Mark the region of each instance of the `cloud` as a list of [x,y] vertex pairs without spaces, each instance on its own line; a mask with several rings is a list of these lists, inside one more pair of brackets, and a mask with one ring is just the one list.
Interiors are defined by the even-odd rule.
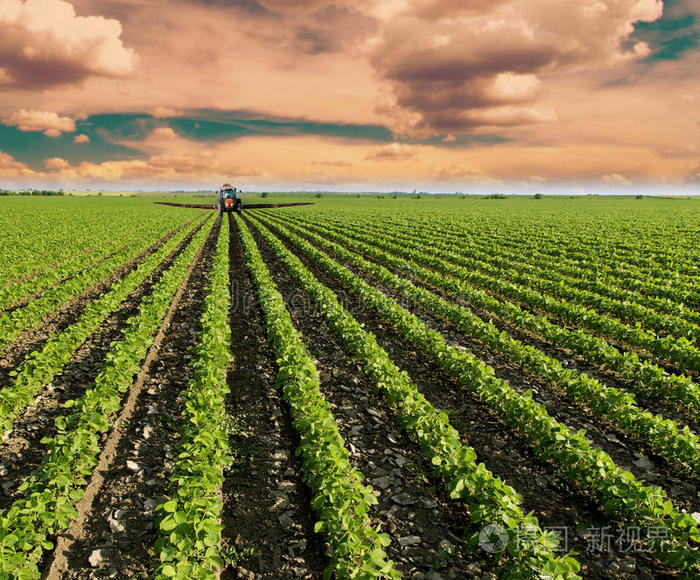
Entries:
[[156,106],[158,107],[153,108],[150,113],[152,117],[157,118],[166,118],[179,116],[181,113],[174,109],[175,108],[160,106]]
[[405,133],[467,131],[486,126],[515,126],[556,121],[556,111],[541,103],[545,88],[540,78],[555,71],[562,73],[614,66],[619,63],[642,59],[647,53],[646,48],[638,43],[626,50],[623,45],[634,31],[634,24],[639,21],[653,21],[661,16],[663,5],[660,0],[517,0],[504,0],[481,10],[483,2],[464,3],[465,9],[457,9],[457,2],[433,0],[409,4],[384,27],[370,55],[371,63],[390,89],[393,105],[382,104],[378,110],[395,118],[395,131]]
[[630,180],[621,174],[617,173],[609,174],[602,176],[602,181],[609,184],[614,185],[626,186],[631,184]]
[[58,171],[70,168],[69,162],[62,158],[57,157],[53,158],[49,158],[44,160],[44,164],[46,169],[50,171]]
[[664,12],[661,18],[651,21],[642,21],[635,24],[635,29],[629,42],[645,45],[647,49],[646,56],[646,62],[652,63],[660,61],[678,60],[691,51],[696,50],[700,40],[700,25],[696,0],[665,0],[664,5]]
[[134,72],[138,60],[134,50],[124,47],[121,38],[122,29],[119,21],[98,16],[78,16],[72,4],[61,0],[1,0],[0,9],[0,85],[27,90],[41,89],[68,84],[78,83],[92,76],[123,77]]
[[508,0],[414,0],[411,4],[411,9],[419,16],[426,19],[435,19],[452,18],[466,14],[484,13],[488,12],[500,4],[505,4]]
[[34,174],[32,170],[28,168],[26,164],[17,161],[10,155],[1,151],[0,152],[0,176],[14,178],[24,176],[30,176]]
[[281,12],[309,12],[314,11],[330,3],[326,0],[260,0],[260,4],[269,10]]
[[21,109],[3,120],[3,123],[10,126],[15,126],[22,131],[42,131],[46,136],[53,137],[58,137],[64,132],[72,132],[76,130],[75,122],[70,117],[61,117],[57,113],[46,111]]
[[342,160],[325,160],[321,161],[312,161],[311,164],[318,166],[330,167],[345,168],[354,166],[354,164],[350,162]]
[[170,127],[159,127],[152,132],[151,137],[157,139],[171,139],[176,138],[176,134],[174,130]]
[[438,179],[443,180],[466,180],[483,181],[489,179],[482,170],[462,164],[451,164],[453,165],[442,166],[438,168],[437,175]]
[[88,135],[82,134],[80,134],[73,137],[73,143],[79,144],[80,143],[89,143],[90,139]]
[[352,7],[330,4],[310,14],[304,16],[302,20],[296,21],[297,30],[293,44],[290,48],[294,50],[301,50],[310,54],[332,53],[344,50],[351,52],[356,51],[358,46],[368,37],[377,31],[378,23],[364,13]]
[[400,143],[392,143],[387,145],[374,148],[365,156],[365,160],[378,161],[387,161],[394,162],[410,160],[415,160],[417,157],[417,152],[411,146]]

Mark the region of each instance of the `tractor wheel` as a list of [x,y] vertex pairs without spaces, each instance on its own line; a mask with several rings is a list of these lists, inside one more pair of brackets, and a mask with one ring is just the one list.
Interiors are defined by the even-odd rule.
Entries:
[[236,203],[235,208],[236,213],[237,213],[240,215],[242,212],[242,204],[240,200],[239,199]]

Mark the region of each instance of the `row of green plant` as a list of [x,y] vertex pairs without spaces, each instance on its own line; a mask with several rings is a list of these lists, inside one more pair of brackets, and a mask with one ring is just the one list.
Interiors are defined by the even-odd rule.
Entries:
[[[588,269],[599,267],[600,260],[573,263],[569,265],[558,257],[541,258],[536,255],[518,250],[510,250],[497,243],[483,245],[482,241],[465,235],[462,231],[450,229],[446,232],[440,231],[445,240],[454,240],[454,247],[473,254],[482,260],[499,266],[504,265],[519,272],[542,277],[558,284],[563,283],[568,296],[574,297],[566,287],[584,291],[581,296],[586,302],[581,302],[597,308],[607,308],[613,313],[627,303],[656,311],[660,313],[671,315],[670,319],[655,318],[656,328],[672,332],[680,330],[672,326],[674,321],[678,318],[694,324],[700,324],[700,313],[680,302],[654,296],[642,291],[624,289],[618,285],[618,276]],[[413,228],[416,235],[427,233],[427,228]],[[697,339],[698,327],[691,332],[684,334],[689,337],[694,335]],[[613,303],[607,303],[596,295],[610,299]],[[643,287],[644,282],[639,280],[639,286]],[[561,296],[568,299],[567,295]]]
[[0,311],[17,306],[28,299],[39,294],[48,288],[54,287],[63,281],[85,270],[89,269],[106,258],[127,248],[141,237],[141,232],[133,232],[122,239],[116,240],[109,244],[97,248],[86,254],[76,252],[72,258],[55,267],[48,268],[36,275],[19,282],[0,289]]
[[[416,276],[434,287],[446,291],[470,305],[519,328],[529,331],[561,348],[566,348],[589,362],[616,373],[619,381],[634,392],[658,400],[673,404],[682,403],[681,413],[700,420],[700,389],[688,376],[671,374],[661,367],[642,359],[633,351],[622,352],[602,339],[579,330],[571,330],[552,323],[544,317],[533,314],[508,301],[496,299],[486,292],[471,286],[462,280],[470,274],[467,269],[454,265],[439,258],[425,255],[422,251],[410,247],[383,241],[374,235],[347,234],[343,229],[316,226],[304,220],[291,220],[323,235],[341,236],[345,241],[349,238],[358,243],[365,243],[372,248],[371,256],[391,266]],[[419,264],[429,267],[423,269]]]
[[535,516],[531,514],[524,514],[520,506],[522,498],[516,491],[490,472],[478,459],[474,449],[462,444],[458,433],[450,424],[446,413],[436,410],[419,391],[408,375],[397,367],[376,341],[374,335],[368,333],[338,301],[334,293],[318,281],[303,264],[258,222],[252,222],[291,275],[295,278],[317,307],[338,337],[398,413],[403,427],[424,451],[436,475],[444,480],[452,498],[465,502],[471,519],[470,536],[472,544],[477,544],[479,532],[474,530],[489,524],[501,526],[510,536],[501,572],[504,577],[521,578],[525,577],[578,578],[579,563],[571,556],[554,554],[560,540],[556,534],[542,531]]
[[[656,269],[656,277],[647,271],[621,262],[618,255],[607,261],[594,250],[586,248],[574,258],[568,257],[569,247],[576,242],[570,237],[557,240],[550,239],[539,245],[532,239],[540,233],[529,228],[522,232],[513,232],[511,223],[504,234],[500,227],[489,235],[478,227],[476,232],[465,231],[463,222],[438,224],[432,219],[419,223],[414,219],[407,220],[388,216],[384,223],[362,224],[381,231],[392,229],[411,231],[416,237],[425,234],[453,240],[453,248],[488,248],[496,254],[511,258],[514,263],[526,263],[535,265],[546,271],[553,270],[568,275],[573,280],[579,280],[583,284],[595,285],[597,289],[601,287],[618,289],[622,292],[632,292],[643,300],[653,300],[653,304],[658,306],[670,301],[676,305],[688,305],[695,308],[700,307],[700,293],[694,289],[693,277],[678,275],[672,267]],[[658,254],[659,243],[651,247],[635,248],[636,253],[646,256]],[[335,225],[344,225],[348,221],[346,215],[335,218]],[[675,254],[674,260],[687,259],[681,254]],[[681,313],[691,313],[691,309],[683,307]]]
[[[72,358],[75,352],[85,340],[101,326],[106,318],[113,313],[180,244],[193,231],[184,228],[173,236],[155,252],[149,256],[125,277],[114,283],[107,292],[86,306],[76,321],[65,329],[51,336],[41,348],[31,353],[20,367],[9,374],[15,379],[0,391],[0,434],[12,428],[12,423],[27,406],[32,403],[40,389],[48,385]],[[192,230],[201,225],[200,221]]]
[[[620,221],[613,226],[617,240],[594,231],[595,235],[572,235],[569,230],[532,228],[530,223],[520,221],[519,226],[525,226],[518,231],[496,228],[487,233],[482,227],[477,229],[481,241],[493,241],[495,245],[509,247],[524,254],[533,249],[538,255],[566,261],[570,263],[584,263],[595,271],[600,263],[606,270],[618,266],[625,276],[632,276],[642,280],[654,278],[662,284],[666,282],[669,272],[680,280],[700,275],[700,269],[696,261],[683,249],[667,242],[676,234],[662,225],[644,222],[641,237],[639,227],[631,228],[625,240],[620,238]],[[449,231],[464,232],[456,224],[443,221],[440,225],[440,232]],[[695,235],[692,225],[683,228],[691,235]],[[432,219],[433,227],[438,225]]]
[[228,440],[228,417],[224,398],[229,391],[226,380],[227,366],[231,360],[231,332],[228,320],[230,299],[228,287],[229,251],[229,221],[222,219],[201,318],[201,327],[190,365],[195,373],[184,394],[183,423],[181,429],[181,445],[170,482],[173,487],[172,497],[158,506],[155,510],[164,516],[159,523],[159,536],[154,549],[160,560],[155,578],[174,578],[184,580],[217,578],[217,571],[223,564],[220,553],[221,531],[220,517],[222,502],[219,493],[224,471],[232,463]]
[[[431,239],[427,241],[411,238],[410,242],[396,243],[397,233],[393,231],[389,234],[372,231],[372,237],[400,248],[408,243],[427,257],[436,257],[449,263],[454,270],[459,270],[465,281],[474,286],[483,288],[497,296],[505,297],[518,303],[535,312],[540,312],[576,327],[586,329],[592,333],[636,348],[641,354],[654,357],[660,361],[667,362],[685,371],[700,372],[700,351],[683,337],[677,338],[670,336],[660,337],[644,330],[639,326],[630,326],[586,308],[560,300],[554,299],[526,286],[510,283],[498,277],[479,272],[475,261],[451,251],[453,248],[439,240]],[[349,225],[344,231],[349,235],[366,235],[359,231],[361,227]]]
[[549,415],[544,407],[533,400],[531,390],[520,395],[503,380],[496,377],[493,369],[474,356],[448,345],[441,334],[429,328],[417,317],[304,240],[291,232],[287,238],[304,254],[386,320],[409,342],[430,356],[437,365],[480,398],[510,427],[517,430],[538,457],[557,466],[561,475],[577,488],[585,490],[598,500],[607,514],[641,527],[662,526],[668,530],[669,544],[663,551],[651,539],[649,548],[664,564],[683,569],[694,567],[700,558],[697,545],[700,541],[700,532],[695,521],[690,515],[677,510],[661,488],[642,484],[628,471],[618,467],[606,452],[592,447],[585,437],[583,431],[575,432]]
[[[32,279],[37,279],[37,286],[42,286],[40,275],[50,275],[49,272],[67,263],[79,260],[84,256],[104,247],[118,244],[123,238],[130,238],[134,234],[141,231],[136,227],[125,233],[106,240],[100,239],[99,233],[92,239],[85,237],[80,237],[77,229],[65,233],[66,236],[62,243],[62,248],[53,247],[44,249],[41,253],[36,253],[28,257],[18,257],[14,264],[11,259],[4,263],[0,276],[0,281],[3,309],[12,305],[11,300],[15,293],[19,294],[19,290],[14,290],[15,286],[30,284]],[[40,291],[32,289],[34,294]],[[21,231],[17,231],[17,235],[21,235]]]
[[97,464],[102,434],[110,429],[111,420],[121,407],[122,395],[128,391],[150,347],[177,290],[210,229],[205,227],[200,229],[140,305],[138,314],[131,318],[120,340],[114,342],[104,364],[93,385],[81,397],[67,401],[64,405],[71,410],[70,415],[58,417],[55,421],[57,432],[54,436],[41,439],[47,450],[36,472],[28,477],[19,489],[25,495],[0,514],[0,578],[32,579],[41,577],[38,566],[45,550],[53,549],[52,538],[68,527],[77,514],[75,505],[84,494],[83,488]]
[[73,277],[58,286],[50,289],[24,306],[0,316],[0,353],[23,332],[32,328],[38,328],[44,317],[62,307],[65,303],[78,296],[92,286],[107,278],[125,264],[135,259],[155,243],[162,236],[162,232],[158,232],[140,239],[134,240],[130,245],[103,261],[79,272]]
[[[574,289],[569,284],[570,279],[558,273],[554,267],[544,270],[526,266],[521,258],[515,257],[511,261],[498,254],[497,248],[490,247],[457,246],[449,239],[441,238],[436,244],[435,235],[425,232],[431,245],[443,249],[456,250],[465,262],[460,263],[485,274],[509,281],[520,286],[535,289],[544,294],[575,304],[594,309],[598,313],[612,316],[627,324],[641,325],[644,329],[678,338],[683,337],[696,345],[700,339],[700,327],[679,316],[660,314],[652,309],[641,305],[609,298],[586,290]],[[413,241],[413,234],[395,230],[391,233],[399,240],[408,243]],[[690,310],[689,317],[700,320],[700,313]]]
[[332,560],[324,575],[328,579],[334,572],[337,578],[399,578],[392,561],[387,561],[384,549],[390,541],[387,535],[372,527],[369,512],[377,502],[370,486],[363,483],[363,475],[350,464],[348,452],[328,404],[321,393],[317,369],[289,315],[283,298],[278,291],[262,258],[253,238],[241,218],[235,216],[249,270],[265,320],[268,339],[276,356],[278,368],[277,383],[290,407],[294,426],[300,437],[298,452],[302,458],[303,478],[313,494],[312,506],[318,517],[314,530],[324,533],[330,545],[328,555]]
[[34,277],[48,269],[55,268],[81,254],[87,254],[111,242],[115,242],[133,232],[147,233],[161,231],[161,236],[191,220],[194,214],[177,214],[154,210],[133,212],[114,207],[94,208],[73,205],[70,201],[70,206],[62,208],[58,203],[48,212],[29,205],[22,210],[22,203],[10,208],[0,216],[0,245],[3,249],[3,264],[0,270],[0,287],[9,286],[26,279]]
[[[540,311],[574,326],[585,328],[594,333],[636,348],[655,357],[661,361],[667,361],[681,369],[700,373],[700,351],[683,336],[678,337],[671,335],[660,337],[651,332],[643,330],[646,318],[641,319],[638,325],[628,325],[619,320],[602,315],[595,311],[564,300],[558,300],[533,289],[541,285],[537,276],[514,276],[504,269],[496,270],[492,267],[485,267],[477,260],[454,252],[454,246],[435,237],[423,240],[403,235],[399,232],[393,231],[388,236],[385,231],[373,233],[382,239],[401,240],[404,245],[409,244],[429,255],[440,257],[455,265],[468,269],[470,275],[467,280],[472,284],[486,288],[495,293],[517,301],[529,308]],[[348,226],[352,229],[356,226]]]
[[[608,419],[617,429],[648,446],[656,453],[695,476],[700,476],[700,439],[686,427],[681,431],[675,422],[639,408],[632,394],[602,385],[599,381],[575,370],[564,368],[559,361],[548,356],[538,349],[512,338],[491,323],[483,321],[468,309],[453,303],[393,273],[381,265],[369,261],[329,239],[347,243],[340,235],[327,233],[322,237],[305,228],[291,225],[292,230],[385,285],[398,291],[427,310],[447,320],[468,335],[480,341],[493,351],[500,352],[513,362],[566,394],[575,402],[584,404],[596,415]],[[390,262],[385,254],[369,245],[355,241],[352,248],[357,252],[362,252],[381,263]],[[413,267],[409,273],[435,285],[441,284],[443,276]],[[395,259],[391,265],[400,268],[410,268],[410,264]]]
[[114,253],[124,249],[141,236],[141,232],[129,232],[127,235],[97,247],[93,247],[87,252],[82,252],[76,247],[71,257],[59,264],[47,268],[40,272],[21,281],[0,288],[0,311],[17,306],[27,299],[38,295],[45,290],[80,272],[89,268],[93,265]]

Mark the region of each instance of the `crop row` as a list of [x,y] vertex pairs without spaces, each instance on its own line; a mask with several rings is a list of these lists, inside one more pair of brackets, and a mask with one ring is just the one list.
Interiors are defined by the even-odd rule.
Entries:
[[107,292],[86,306],[76,321],[65,329],[54,335],[38,350],[31,353],[19,369],[12,372],[14,381],[0,391],[0,434],[10,429],[14,420],[34,399],[38,391],[52,381],[55,377],[71,359],[78,348],[89,336],[99,328],[106,318],[118,309],[120,305],[177,247],[191,231],[187,229],[182,229],[126,276],[113,284]]
[[[495,275],[504,280],[509,280],[515,284],[535,289],[546,294],[578,305],[593,308],[599,313],[613,316],[626,323],[632,322],[652,331],[669,334],[677,338],[683,337],[696,344],[700,339],[700,326],[676,315],[663,315],[645,306],[608,298],[586,290],[574,289],[569,285],[573,279],[559,274],[555,268],[541,269],[526,267],[518,256],[506,259],[490,246],[481,247],[467,246],[463,248],[469,253],[469,265],[484,273]],[[442,240],[440,247],[455,250],[455,244],[449,238]],[[407,242],[413,238],[408,232],[396,231],[397,237]],[[685,315],[696,321],[700,320],[700,313],[690,310]],[[464,251],[460,254],[464,257]]]
[[[668,402],[682,402],[690,414],[696,417],[700,416],[700,389],[688,376],[671,374],[656,364],[643,360],[633,351],[623,353],[603,339],[597,337],[580,330],[566,328],[552,323],[545,317],[534,314],[506,300],[500,300],[464,281],[470,279],[471,271],[463,267],[455,265],[439,257],[430,256],[412,246],[393,243],[370,234],[348,233],[345,229],[325,227],[321,230],[316,226],[305,221],[292,220],[317,231],[342,234],[345,238],[367,243],[393,260],[398,256],[405,259],[399,262],[398,267],[410,271],[418,269],[417,277],[435,287],[448,291],[468,303],[518,327],[528,330],[562,348],[566,348],[590,362],[617,373],[622,383],[636,392]],[[418,265],[426,266],[429,270]]]
[[658,550],[659,546],[651,546],[660,560],[675,567],[693,566],[700,558],[695,544],[700,541],[700,533],[693,518],[678,511],[660,488],[643,485],[629,472],[621,468],[602,450],[592,448],[582,432],[575,432],[549,415],[544,407],[534,401],[530,390],[521,396],[505,382],[495,376],[493,370],[476,357],[447,345],[442,335],[430,329],[417,317],[304,240],[289,231],[285,236],[303,253],[390,323],[409,342],[429,355],[439,366],[482,399],[505,423],[519,432],[537,456],[558,466],[560,473],[575,486],[586,490],[599,500],[606,512],[639,526],[666,526],[671,544],[666,551]]
[[[656,278],[662,283],[667,283],[669,273],[673,273],[674,283],[690,279],[700,273],[696,264],[685,248],[678,248],[666,242],[674,237],[674,232],[663,228],[655,233],[651,224],[645,224],[644,236],[640,236],[638,228],[633,230],[627,244],[618,240],[611,245],[611,240],[601,236],[577,236],[568,229],[564,232],[533,231],[529,225],[519,221],[520,232],[512,222],[507,229],[497,227],[487,235],[482,227],[478,228],[474,241],[491,242],[495,245],[512,248],[521,254],[528,254],[534,251],[539,255],[565,261],[572,264],[578,263],[595,271],[601,267],[606,270],[619,268],[624,275],[636,277],[641,280]],[[463,232],[456,223],[442,224],[440,228],[432,219],[431,224],[442,232]],[[616,234],[620,235],[619,223],[614,226]],[[686,234],[693,235],[690,228],[686,228]]]
[[[496,477],[482,463],[478,463],[474,449],[461,443],[459,434],[450,424],[446,414],[435,409],[423,396],[407,374],[398,368],[370,334],[340,304],[332,291],[318,282],[303,264],[257,221],[252,222],[288,271],[293,276],[315,304],[337,336],[363,367],[363,371],[369,376],[398,412],[402,425],[423,449],[436,474],[444,480],[453,499],[459,499],[467,505],[474,529],[479,525],[496,524],[509,532],[507,555],[509,562],[501,569],[504,575],[511,574],[515,577],[550,575],[559,578],[575,578],[580,566],[572,556],[554,556],[558,541],[557,534],[542,531],[536,518],[531,514],[524,515],[520,507],[522,499],[515,490]],[[472,542],[476,543],[478,532],[471,535]]]
[[241,218],[235,216],[240,233],[248,267],[264,317],[269,341],[276,356],[278,368],[277,381],[290,407],[294,426],[301,438],[298,451],[302,457],[303,477],[313,495],[312,506],[318,517],[315,530],[324,532],[330,544],[328,555],[332,558],[326,574],[334,573],[340,578],[399,578],[391,561],[387,561],[384,548],[389,542],[389,537],[371,526],[369,510],[377,501],[370,486],[363,484],[363,475],[350,464],[349,455],[329,406],[321,394],[318,373],[313,361],[292,321],[283,299],[272,280],[253,238]]
[[[578,269],[579,277],[565,275],[560,273],[559,268],[552,265],[542,268],[534,267],[526,263],[520,255],[513,253],[506,254],[496,246],[491,245],[459,244],[456,238],[441,236],[443,242],[453,249],[463,249],[462,255],[467,252],[481,272],[492,272],[504,279],[539,290],[552,296],[595,309],[600,313],[614,316],[625,322],[640,322],[645,329],[670,334],[676,337],[684,337],[696,343],[700,340],[700,328],[697,324],[700,320],[700,313],[686,308],[682,308],[682,316],[678,316],[674,313],[660,314],[653,309],[643,305],[602,295],[579,286],[581,268]],[[419,230],[410,234],[406,230],[398,230],[400,239],[412,238],[416,234],[421,236],[429,232]]]
[[97,263],[115,253],[130,246],[136,240],[141,237],[141,232],[131,232],[130,234],[94,250],[88,253],[82,253],[76,252],[72,257],[55,267],[49,268],[38,274],[23,281],[0,289],[0,311],[13,307],[33,296],[38,295],[46,289],[56,285],[82,271],[88,269]]
[[[0,218],[0,244],[3,248],[3,266],[0,272],[0,287],[9,286],[23,279],[33,277],[47,270],[55,268],[80,255],[86,255],[107,245],[119,244],[119,240],[132,232],[150,232],[158,229],[171,230],[190,220],[192,216],[144,206],[139,212],[125,211],[121,204],[101,203],[99,207],[85,207],[85,203],[75,200],[54,200],[52,211],[32,211],[31,207],[8,208]],[[6,199],[2,205],[8,205]]]
[[[700,441],[687,427],[681,432],[675,422],[641,409],[637,406],[633,395],[603,385],[595,379],[571,369],[564,368],[558,360],[549,357],[541,351],[501,333],[492,323],[483,321],[469,310],[453,303],[392,273],[380,265],[367,261],[357,254],[306,229],[290,226],[296,232],[387,286],[395,289],[430,312],[446,319],[469,336],[479,340],[492,350],[501,353],[518,365],[558,389],[567,393],[573,401],[587,405],[595,415],[606,418],[621,430],[688,472],[700,477]],[[353,247],[381,261],[386,261],[387,256],[374,251],[370,245],[354,242]],[[343,241],[340,235],[325,234],[330,238]],[[393,265],[402,267],[407,265],[400,262]]]
[[[418,225],[413,221],[407,222],[389,217],[383,224],[363,224],[384,233],[388,227],[396,231],[406,230],[419,237],[428,234],[432,237],[438,236],[445,241],[451,241],[453,248],[477,249],[488,247],[494,256],[503,256],[505,261],[515,264],[531,264],[546,273],[559,272],[568,277],[567,282],[587,290],[593,290],[621,300],[636,301],[643,305],[683,317],[688,316],[691,322],[697,322],[697,312],[685,306],[700,307],[700,296],[690,278],[684,278],[684,283],[669,275],[669,270],[665,268],[661,279],[654,279],[646,272],[635,269],[629,270],[617,260],[607,263],[596,255],[585,254],[577,259],[567,258],[558,251],[542,254],[537,247],[532,247],[531,232],[527,234],[528,246],[523,248],[523,242],[513,240],[519,236],[510,230],[506,239],[500,236],[484,240],[483,231],[476,235],[464,231],[463,223],[439,229],[433,221]],[[339,217],[335,224],[347,223]]]
[[[454,240],[456,247],[461,247],[483,260],[496,265],[506,264],[508,268],[555,282],[561,287],[562,297],[611,313],[634,318],[647,316],[649,320],[654,322],[654,328],[676,334],[685,327],[683,320],[695,325],[700,324],[700,312],[687,307],[682,303],[656,297],[644,292],[624,289],[617,286],[619,276],[606,275],[601,272],[591,273],[590,268],[597,267],[600,261],[593,263],[589,260],[568,265],[558,258],[540,259],[522,250],[510,251],[497,244],[477,245],[477,240],[465,240],[459,232],[450,231],[445,240]],[[698,337],[698,327],[688,326],[685,335]],[[661,318],[658,313],[669,315],[669,318]],[[657,312],[646,314],[644,308]],[[420,235],[426,230],[418,229],[416,233]],[[580,290],[580,294],[574,293],[571,289]],[[482,251],[485,246],[489,251]]]
[[31,301],[27,305],[0,316],[0,351],[5,348],[27,329],[37,327],[45,316],[61,307],[62,305],[112,274],[119,268],[135,258],[155,243],[166,233],[161,227],[161,231],[151,232],[145,237],[134,241],[127,247],[102,262],[82,271],[60,285],[48,290],[38,297]]
[[122,394],[128,391],[133,381],[175,294],[209,230],[202,227],[140,305],[138,314],[130,319],[120,341],[115,341],[93,386],[77,399],[67,401],[65,406],[71,410],[70,414],[56,418],[57,435],[43,439],[42,443],[47,449],[38,469],[19,488],[25,496],[15,501],[10,508],[0,513],[0,577],[22,579],[39,578],[38,564],[44,551],[53,548],[51,538],[67,527],[76,515],[75,505],[83,495],[82,487],[94,469],[100,449],[101,434],[110,430],[110,419],[121,407]]
[[[686,338],[670,336],[659,337],[652,333],[644,330],[639,326],[630,326],[616,319],[602,315],[597,312],[569,302],[552,298],[532,288],[539,286],[538,278],[529,276],[514,277],[504,270],[499,271],[497,275],[491,275],[492,268],[486,268],[477,260],[455,253],[452,245],[434,237],[429,237],[422,241],[393,230],[390,236],[379,231],[372,234],[384,240],[403,240],[404,245],[409,244],[428,255],[444,259],[450,263],[468,269],[470,274],[467,280],[474,285],[486,288],[492,292],[517,301],[529,308],[564,321],[574,326],[585,328],[594,333],[637,348],[644,353],[649,353],[663,361],[668,361],[682,369],[700,373],[700,351],[691,344]],[[366,231],[366,228],[349,225],[348,229]],[[513,283],[506,281],[510,278],[518,281]]]
[[157,507],[157,511],[165,515],[159,524],[159,536],[154,549],[160,560],[156,578],[197,579],[217,578],[216,572],[223,564],[219,553],[222,527],[219,521],[222,505],[218,492],[223,481],[223,472],[230,464],[225,396],[229,391],[226,381],[226,368],[232,357],[230,349],[231,333],[228,322],[229,298],[228,283],[229,251],[229,221],[222,219],[201,318],[201,326],[191,365],[194,375],[185,392],[181,446],[170,481],[174,488],[172,498]]

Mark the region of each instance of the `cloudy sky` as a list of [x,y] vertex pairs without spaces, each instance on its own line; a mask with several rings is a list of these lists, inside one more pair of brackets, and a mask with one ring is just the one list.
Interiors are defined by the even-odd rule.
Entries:
[[700,0],[176,0],[0,0],[0,187],[98,187],[152,189],[213,189],[226,179],[248,190],[279,189],[480,191],[647,191],[700,193]]

